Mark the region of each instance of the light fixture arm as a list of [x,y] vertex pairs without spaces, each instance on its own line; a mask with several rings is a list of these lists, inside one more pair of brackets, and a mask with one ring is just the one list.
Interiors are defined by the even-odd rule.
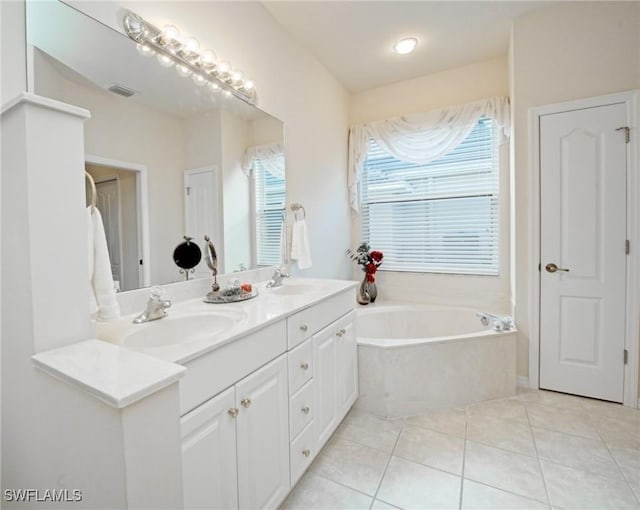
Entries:
[[[213,90],[219,89],[225,94],[237,97],[248,103],[252,104],[256,103],[256,92],[252,81],[242,78],[234,79],[234,74],[231,69],[227,69],[218,62],[205,61],[202,57],[204,53],[190,49],[176,37],[169,39],[165,38],[162,30],[148,22],[138,15],[128,10],[123,19],[124,29],[128,36],[145,49],[143,53],[151,55],[156,54],[168,58],[170,62],[175,63],[183,74],[191,74],[197,77],[200,84],[208,83]],[[170,27],[178,34],[176,28]]]

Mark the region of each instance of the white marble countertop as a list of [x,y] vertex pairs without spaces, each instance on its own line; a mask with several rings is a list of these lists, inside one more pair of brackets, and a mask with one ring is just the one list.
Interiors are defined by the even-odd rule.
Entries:
[[[124,407],[153,393],[178,380],[186,371],[182,364],[254,332],[270,324],[284,319],[323,300],[356,287],[358,282],[342,280],[306,279],[285,280],[282,289],[266,289],[266,282],[256,283],[259,294],[256,298],[236,303],[224,304],[206,304],[201,297],[176,303],[168,310],[168,316],[160,320],[138,325],[131,322],[137,313],[106,323],[98,323],[96,339],[92,339],[49,351],[36,354],[32,359],[36,366],[51,375],[83,389],[109,405],[119,408]],[[147,328],[162,326],[178,318],[223,311],[228,310],[236,316],[241,315],[242,319],[231,327],[215,334],[200,333],[190,340],[157,347],[133,347],[123,344],[122,340],[125,335]],[[172,299],[170,293],[164,298]]]

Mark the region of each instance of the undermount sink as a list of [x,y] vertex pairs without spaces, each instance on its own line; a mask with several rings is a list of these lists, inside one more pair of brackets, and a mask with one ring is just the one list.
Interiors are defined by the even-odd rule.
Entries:
[[103,336],[122,345],[135,349],[151,349],[211,338],[221,334],[231,329],[243,320],[246,316],[245,312],[226,310],[195,314],[181,315],[169,315],[165,318],[141,324],[128,324],[116,329],[109,329]]

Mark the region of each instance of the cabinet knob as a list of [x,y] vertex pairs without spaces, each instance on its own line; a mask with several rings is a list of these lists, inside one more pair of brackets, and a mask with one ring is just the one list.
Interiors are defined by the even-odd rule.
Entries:
[[338,330],[336,334],[338,337],[342,337],[345,333],[346,335],[346,331],[343,327],[342,329]]
[[306,405],[302,407],[301,410],[304,414],[308,414],[310,411],[310,407]]
[[308,330],[308,326],[305,324],[301,324],[303,325],[300,325],[299,329],[304,332],[306,332]]
[[234,418],[238,415],[239,411],[237,408],[231,408],[228,410],[228,414],[233,418]]
[[300,366],[300,368],[304,370],[308,370],[309,366],[309,364],[305,362],[302,362]]
[[242,402],[240,402],[243,407],[247,408],[251,405],[251,401],[249,398],[245,398],[240,401]]
[[303,451],[302,449],[302,453],[305,457],[309,457],[311,453],[312,452],[308,449],[304,449]]

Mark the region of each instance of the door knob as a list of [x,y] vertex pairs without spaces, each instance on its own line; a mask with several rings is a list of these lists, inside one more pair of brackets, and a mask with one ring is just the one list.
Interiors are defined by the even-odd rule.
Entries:
[[242,402],[240,402],[243,407],[247,408],[251,405],[251,401],[249,398],[245,398],[240,401]]
[[550,263],[545,266],[545,270],[550,273],[554,273],[558,271],[567,272],[569,272],[569,269],[564,268],[560,268],[554,263]]

